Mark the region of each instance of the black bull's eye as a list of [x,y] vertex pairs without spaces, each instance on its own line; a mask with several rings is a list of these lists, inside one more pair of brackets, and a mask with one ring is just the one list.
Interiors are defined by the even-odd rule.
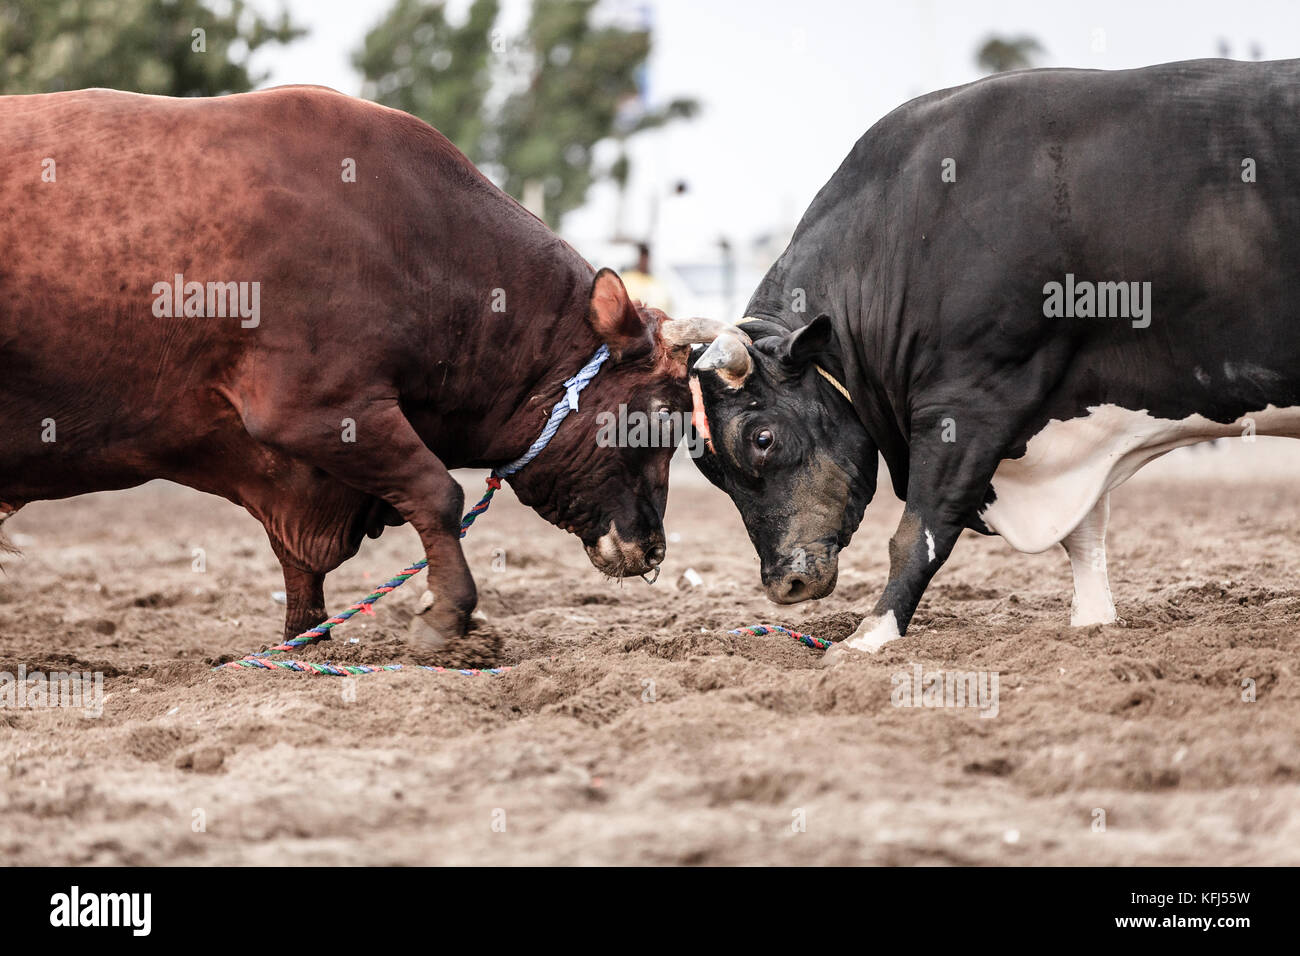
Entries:
[[765,429],[758,432],[754,437],[754,444],[761,450],[765,450],[771,447],[774,441],[774,438],[770,430]]

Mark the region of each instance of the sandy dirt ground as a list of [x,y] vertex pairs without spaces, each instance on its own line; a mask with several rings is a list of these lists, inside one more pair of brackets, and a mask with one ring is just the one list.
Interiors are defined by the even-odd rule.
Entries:
[[[1123,626],[1069,629],[1070,575],[1063,551],[1021,556],[999,539],[965,535],[923,602],[909,634],[877,655],[822,670],[816,652],[783,637],[728,636],[727,629],[762,621],[842,638],[870,607],[887,577],[886,543],[902,507],[883,488],[842,563],[838,591],[819,603],[777,609],[760,595],[756,560],[732,504],[686,469],[670,494],[668,560],[659,583],[606,580],[590,567],[578,544],[503,493],[465,541],[488,624],[444,653],[438,664],[515,666],[501,677],[405,671],[350,678],[211,669],[213,664],[273,644],[281,628],[280,573],[259,525],[234,505],[168,484],[27,507],[5,526],[24,552],[0,561],[0,671],[102,671],[106,699],[99,719],[65,708],[0,709],[0,859],[12,864],[1300,864],[1300,638],[1300,505],[1291,471],[1197,450],[1175,467],[1140,477],[1112,496],[1111,572]],[[402,639],[425,584],[421,576],[299,658],[370,663],[416,662]],[[328,580],[330,607],[344,606],[420,555],[413,531],[392,528]],[[918,664],[922,673],[966,671],[998,676],[998,709],[894,706]],[[694,589],[675,586],[688,566],[704,580]],[[473,499],[482,477],[468,473],[462,481]]]

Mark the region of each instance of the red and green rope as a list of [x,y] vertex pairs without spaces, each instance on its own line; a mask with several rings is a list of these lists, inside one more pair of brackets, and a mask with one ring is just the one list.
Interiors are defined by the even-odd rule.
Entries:
[[[235,667],[271,670],[283,670],[304,673],[312,673],[333,676],[353,676],[407,669],[403,664],[377,665],[349,665],[247,657],[243,659],[226,663],[222,667]],[[439,673],[459,674],[464,676],[499,675],[512,670],[510,666],[480,669],[460,669],[426,665],[413,665],[410,669]]]
[[729,631],[731,635],[749,634],[755,636],[765,636],[769,634],[783,634],[791,637],[811,648],[824,651],[832,646],[832,642],[821,639],[811,635],[775,625],[751,625]]
[[[340,676],[352,674],[365,674],[401,669],[402,665],[381,665],[377,666],[317,664],[312,662],[267,660],[280,654],[316,643],[328,637],[332,629],[341,625],[358,613],[374,615],[373,603],[399,587],[427,566],[427,559],[415,562],[340,613],[284,642],[240,659],[230,661],[217,666],[224,668],[280,669]],[[460,535],[462,539],[474,521],[487,510],[494,494],[501,486],[501,478],[494,473],[487,480],[488,490],[462,519]],[[508,671],[509,667],[478,670],[448,670],[443,668],[423,667],[434,672],[453,672],[470,676],[482,674],[494,675]]]
[[[276,659],[277,655],[316,643],[329,637],[331,631],[359,613],[374,615],[373,603],[400,586],[427,566],[427,559],[412,564],[343,611],[318,625],[282,643],[244,657],[221,664],[218,668],[278,670],[334,676],[350,676],[402,670],[404,665],[350,665]],[[755,636],[783,633],[814,649],[825,651],[832,643],[807,634],[775,625],[751,625],[727,632],[733,635],[747,634]],[[462,539],[475,520],[487,510],[494,494],[501,487],[501,479],[495,473],[487,479],[488,490],[461,520]],[[510,667],[479,669],[453,669],[423,665],[412,668],[437,673],[453,673],[465,676],[498,675],[508,672]]]

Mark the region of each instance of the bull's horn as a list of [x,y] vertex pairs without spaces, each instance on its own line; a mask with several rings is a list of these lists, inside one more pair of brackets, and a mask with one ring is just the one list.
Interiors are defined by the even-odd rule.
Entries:
[[726,333],[718,335],[695,363],[695,370],[715,370],[730,388],[738,388],[742,386],[752,371],[752,359],[744,341],[728,327]]
[[749,342],[748,336],[737,327],[717,320],[702,318],[667,319],[660,327],[663,340],[671,348],[688,346],[699,343],[710,343],[725,333],[737,336],[744,342]]

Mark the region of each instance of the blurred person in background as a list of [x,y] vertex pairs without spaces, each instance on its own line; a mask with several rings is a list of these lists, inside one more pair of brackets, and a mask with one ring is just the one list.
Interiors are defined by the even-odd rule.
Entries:
[[645,305],[667,312],[671,310],[671,299],[664,284],[654,277],[651,271],[651,252],[648,243],[642,242],[637,244],[638,256],[636,264],[620,273],[629,296],[635,301],[639,300]]

